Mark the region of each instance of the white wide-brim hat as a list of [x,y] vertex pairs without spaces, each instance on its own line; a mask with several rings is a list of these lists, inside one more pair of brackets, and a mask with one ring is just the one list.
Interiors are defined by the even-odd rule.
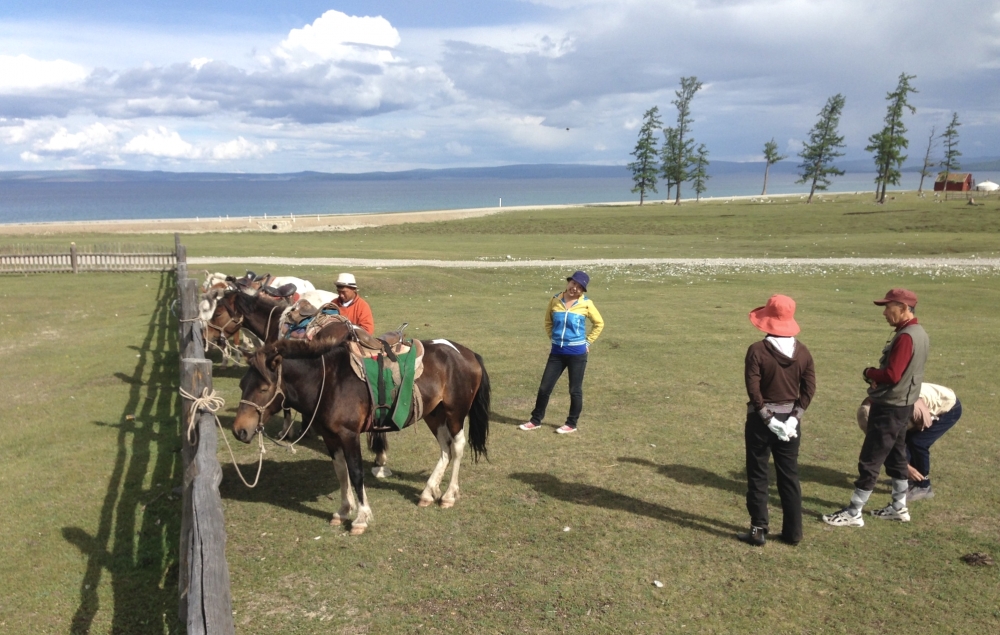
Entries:
[[357,285],[356,280],[354,275],[349,273],[341,273],[336,281],[335,285],[339,287],[344,286],[356,289]]

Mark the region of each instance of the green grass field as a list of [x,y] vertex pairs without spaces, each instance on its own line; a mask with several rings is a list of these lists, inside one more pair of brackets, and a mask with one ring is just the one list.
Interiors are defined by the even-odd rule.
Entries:
[[[484,355],[494,385],[490,461],[463,465],[461,501],[451,510],[416,508],[416,499],[436,459],[437,444],[422,424],[391,437],[388,480],[365,480],[376,521],[356,539],[327,524],[338,503],[333,464],[313,439],[295,454],[270,446],[259,487],[242,486],[222,446],[223,484],[235,617],[239,633],[600,633],[637,632],[982,633],[1000,630],[1000,578],[997,567],[969,567],[959,557],[978,550],[1000,558],[999,494],[994,482],[1000,448],[996,366],[1000,275],[988,272],[913,272],[873,267],[751,272],[671,267],[593,267],[590,292],[608,324],[591,354],[579,434],[552,435],[568,407],[564,378],[555,391],[544,430],[528,433],[515,429],[529,414],[547,351],[541,312],[568,272],[553,268],[514,270],[373,269],[356,271],[382,331],[408,320],[412,337],[451,337]],[[6,276],[0,296],[1,391],[8,399],[0,458],[0,557],[6,564],[0,583],[0,631],[15,633],[176,633],[178,500],[169,493],[179,482],[176,322],[167,308],[175,293],[170,275]],[[920,201],[927,209],[905,212],[854,202],[806,206],[776,201],[770,205],[730,204],[738,216],[724,217],[723,205],[527,212],[452,223],[329,234],[188,236],[189,254],[412,257],[596,257],[588,250],[627,244],[611,256],[775,255],[758,237],[784,222],[793,223],[787,255],[885,255],[886,236],[936,254],[987,256],[1000,249],[996,203],[974,208]],[[926,380],[954,387],[966,410],[960,422],[932,448],[935,499],[913,503],[911,524],[870,521],[860,529],[826,527],[817,516],[842,506],[850,495],[861,441],[853,413],[865,390],[858,371],[874,363],[890,330],[871,301],[893,286],[908,286],[920,295],[919,315],[933,341]],[[818,393],[802,424],[801,470],[806,519],[804,542],[795,549],[775,542],[753,550],[732,537],[749,523],[744,506],[742,361],[747,346],[760,336],[745,315],[778,291],[796,298],[802,339],[816,358]],[[227,403],[221,419],[228,426],[239,398],[240,369],[216,367],[215,385]],[[338,270],[296,268],[320,287],[331,288]],[[246,470],[255,467],[255,447],[233,447]],[[892,214],[913,214],[914,227],[894,229]],[[871,506],[888,501],[888,487],[880,483]],[[772,487],[772,525],[780,526],[780,507]]]

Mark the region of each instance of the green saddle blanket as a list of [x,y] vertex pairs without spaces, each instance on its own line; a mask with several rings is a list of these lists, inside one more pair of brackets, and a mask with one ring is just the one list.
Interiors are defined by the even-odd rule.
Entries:
[[403,429],[409,421],[413,407],[413,389],[417,349],[412,345],[407,353],[397,355],[397,362],[391,362],[383,353],[374,358],[363,358],[365,374],[369,384],[374,406],[374,424],[376,428],[394,427],[399,430]]

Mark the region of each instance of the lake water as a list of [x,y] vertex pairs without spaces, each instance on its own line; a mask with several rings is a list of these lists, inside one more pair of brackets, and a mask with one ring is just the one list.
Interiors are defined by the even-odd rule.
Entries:
[[[599,203],[637,200],[630,178],[462,178],[383,180],[291,181],[228,181],[56,182],[0,181],[0,223],[43,222],[169,218],[311,215],[318,214],[353,214],[475,208],[502,206]],[[760,194],[762,175],[742,174],[722,174],[709,180],[706,198]],[[872,174],[850,173],[834,179],[829,192],[874,191]],[[768,185],[768,194],[808,193],[808,187],[794,183],[795,174],[771,174]],[[917,189],[919,174],[906,173],[899,189]],[[1000,175],[976,173],[976,179],[1000,181]],[[682,190],[683,197],[694,197],[689,183]],[[665,199],[665,189],[653,195],[646,200]],[[924,187],[931,190],[932,182],[928,178]]]

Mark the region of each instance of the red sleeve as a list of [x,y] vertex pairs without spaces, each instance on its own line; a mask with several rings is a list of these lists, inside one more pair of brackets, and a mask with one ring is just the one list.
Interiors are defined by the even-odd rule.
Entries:
[[890,353],[886,369],[870,369],[865,376],[877,384],[887,384],[892,385],[897,384],[911,360],[913,351],[913,344],[911,336],[907,333],[903,333],[896,340]]

